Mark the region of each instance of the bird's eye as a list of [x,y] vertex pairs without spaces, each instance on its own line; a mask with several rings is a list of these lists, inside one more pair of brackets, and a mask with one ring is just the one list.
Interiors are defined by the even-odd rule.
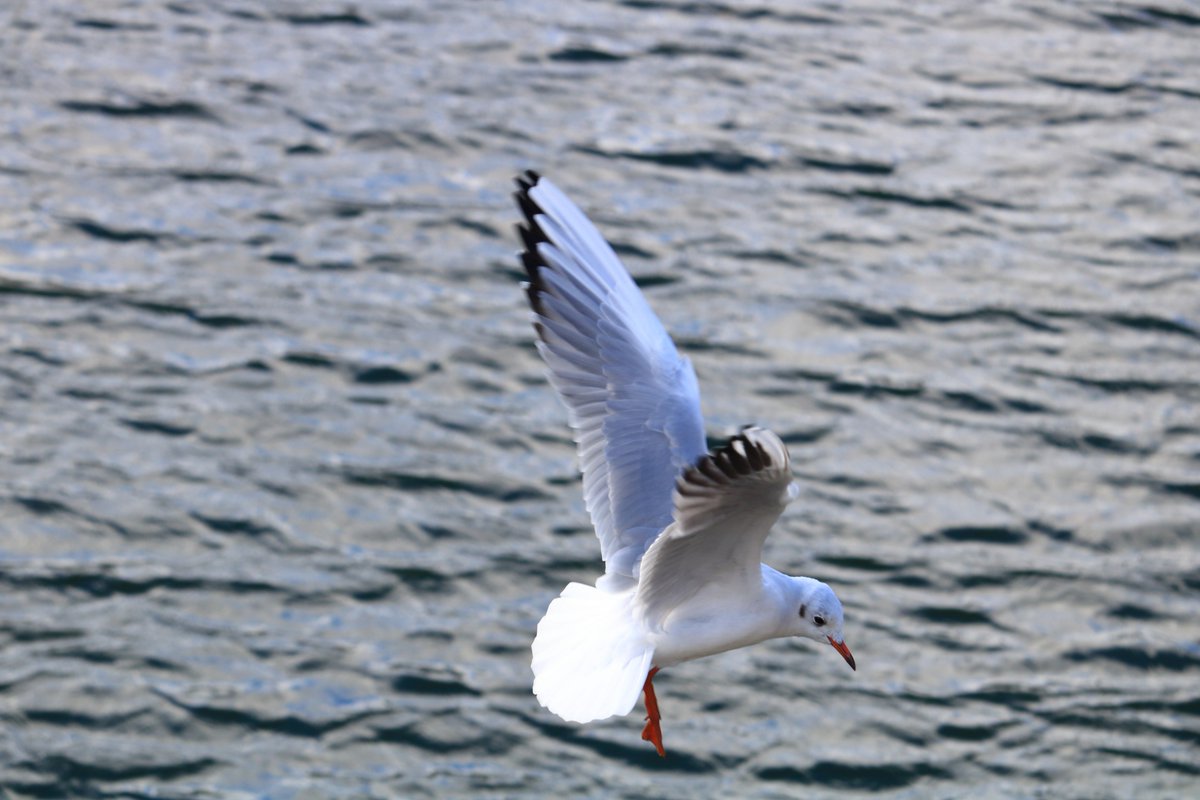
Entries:
[[822,616],[818,615],[814,615],[813,620],[814,626],[821,627],[825,625],[825,620]]

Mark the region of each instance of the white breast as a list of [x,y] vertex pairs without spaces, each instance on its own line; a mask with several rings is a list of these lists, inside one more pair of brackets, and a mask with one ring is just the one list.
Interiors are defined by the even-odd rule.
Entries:
[[668,615],[661,630],[652,634],[655,650],[653,662],[656,666],[664,667],[746,646],[781,635],[780,603],[774,592],[764,590],[756,596],[734,598],[723,592],[701,593]]

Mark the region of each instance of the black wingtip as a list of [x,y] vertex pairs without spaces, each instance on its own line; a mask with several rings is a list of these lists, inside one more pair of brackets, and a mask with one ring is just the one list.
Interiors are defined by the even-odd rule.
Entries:
[[[542,240],[546,238],[533,218],[537,215],[543,213],[542,209],[529,193],[536,185],[540,179],[540,175],[532,170],[528,170],[522,175],[516,176],[515,181],[519,188],[513,195],[515,201],[525,220],[527,226],[534,234],[536,238]],[[525,241],[526,247],[529,241]]]
[[[528,283],[525,287],[526,295],[531,308],[540,316],[543,312],[542,295],[546,289],[540,275],[540,270],[547,265],[538,252],[538,244],[549,241],[534,217],[545,212],[529,194],[542,177],[533,170],[527,170],[514,178],[519,189],[514,193],[515,201],[525,221],[515,226],[524,251],[518,255],[528,277]],[[538,334],[542,336],[541,327],[535,324]]]
[[536,185],[541,178],[540,174],[530,168],[523,173],[516,176],[514,179],[519,188],[521,193],[526,193]]
[[[748,425],[742,428],[740,432],[732,437],[722,446],[699,458],[695,465],[686,470],[685,474],[699,472],[710,478],[719,480],[719,473],[724,473],[725,477],[731,479],[746,475],[773,466],[770,454],[759,444],[751,440],[744,432],[756,426]],[[734,446],[740,443],[741,448]]]

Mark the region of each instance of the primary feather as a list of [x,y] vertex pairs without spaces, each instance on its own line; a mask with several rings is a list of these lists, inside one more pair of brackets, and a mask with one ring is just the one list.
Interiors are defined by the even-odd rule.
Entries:
[[519,182],[517,201],[526,221],[518,227],[525,249],[521,257],[529,279],[526,288],[539,338],[538,347],[549,368],[550,379],[566,405],[577,442],[586,504],[598,536],[607,573],[627,585],[637,580],[641,558],[652,541],[672,521],[674,478],[706,451],[698,387],[690,361],[678,354],[676,347],[613,251],[586,217],[548,180],[529,172]]

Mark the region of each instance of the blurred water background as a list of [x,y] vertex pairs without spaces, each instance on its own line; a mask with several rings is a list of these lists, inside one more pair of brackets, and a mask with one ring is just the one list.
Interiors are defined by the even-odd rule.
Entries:
[[[780,0],[485,2],[48,1],[4,4],[0,40],[0,791],[2,798],[712,797],[1185,797],[1200,790],[1200,9],[1195,2],[787,2]],[[754,421],[785,436],[804,490],[767,543],[772,565],[829,581],[843,597],[858,673],[810,642],[776,642],[675,668],[659,677],[668,759],[638,739],[642,714],[581,728],[548,715],[531,696],[528,645],[544,607],[568,580],[592,580],[600,569],[565,420],[535,354],[514,255],[511,176],[532,166],[573,195],[613,242],[699,374],[712,441]]]

